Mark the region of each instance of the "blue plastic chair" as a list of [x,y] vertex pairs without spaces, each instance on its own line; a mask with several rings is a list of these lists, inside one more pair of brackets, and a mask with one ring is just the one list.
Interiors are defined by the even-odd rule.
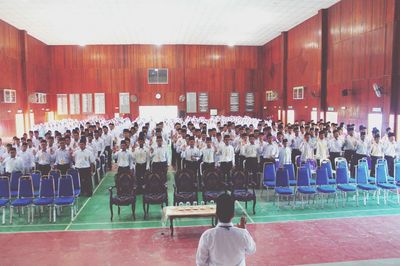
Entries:
[[279,209],[280,205],[279,204],[281,195],[282,196],[286,196],[288,199],[288,203],[290,206],[290,201],[289,197],[292,196],[294,199],[294,190],[293,188],[289,186],[289,175],[287,170],[283,168],[279,168],[276,175],[275,200],[276,198],[278,202],[277,204]]
[[31,174],[34,190],[34,195],[35,197],[39,196],[39,191],[40,187],[41,177],[42,176],[40,171],[34,170]]
[[267,202],[268,200],[268,189],[273,188],[271,189],[275,188],[276,176],[276,170],[275,165],[274,163],[266,162],[268,163],[264,163],[263,170],[263,176],[262,174],[263,179],[261,183],[262,187],[261,193],[261,197],[264,189],[264,188],[267,189]]
[[308,162],[304,162],[301,167],[298,168],[298,169],[302,167],[306,168],[309,173],[310,179],[310,185],[311,185],[315,186],[316,184],[316,180],[314,179],[312,179],[313,170],[312,169],[313,166],[309,163]]
[[366,170],[368,178],[367,176],[367,178],[368,182],[372,184],[376,184],[376,179],[375,177],[371,177],[370,174],[369,166],[367,157],[363,158],[359,160],[358,161],[358,166],[360,167],[364,167]]
[[356,194],[356,202],[358,207],[358,195],[356,186],[349,184],[349,173],[346,167],[340,167],[336,169],[336,177],[337,189],[341,191],[342,193],[342,205],[344,208],[345,204],[345,198],[344,200],[345,196],[347,202],[347,193],[351,192],[355,192]]
[[311,174],[309,169],[306,167],[300,167],[299,169],[298,167],[297,185],[296,194],[300,194],[301,200],[301,205],[303,209],[304,207],[304,202],[303,200],[305,194],[309,200],[309,198],[310,194],[314,196],[314,202],[315,200],[315,196],[317,192],[315,188],[310,185],[310,178]]
[[49,222],[51,222],[51,216],[53,204],[54,203],[55,191],[54,178],[51,176],[42,176],[40,183],[39,197],[33,200],[34,207],[35,206],[47,206],[49,210]]
[[336,169],[341,168],[345,168],[348,173],[348,182],[351,183],[355,184],[356,183],[356,179],[351,177],[350,174],[350,173],[347,161],[345,159],[343,160],[338,161]]
[[[364,206],[366,206],[366,204],[368,193],[373,192],[375,193],[378,189],[377,185],[371,184],[370,184],[368,180],[368,176],[369,176],[367,168],[363,165],[357,165],[355,168],[357,187],[358,189],[363,191],[363,198]],[[379,197],[377,197],[377,203],[379,206]]]
[[11,196],[9,178],[6,176],[0,176],[0,207],[2,210],[2,224],[5,224],[5,211],[7,206],[9,205]]
[[74,194],[76,198],[80,196],[81,190],[81,186],[79,173],[77,169],[72,168],[67,170],[67,175],[71,175],[73,180],[74,190]]
[[398,187],[395,184],[388,182],[388,176],[387,167],[385,167],[385,165],[381,163],[382,164],[376,164],[375,169],[376,185],[380,188],[378,191],[378,198],[380,197],[380,193],[382,189],[384,193],[384,200],[385,206],[387,203],[387,199],[389,190],[390,191],[395,191],[397,195],[397,203],[400,204],[400,200],[399,191]]
[[25,207],[27,208],[28,222],[29,224],[30,220],[30,213],[32,202],[33,202],[34,194],[33,184],[31,176],[23,176],[19,178],[18,193],[17,199],[16,199],[11,202],[10,209],[10,223],[12,223],[13,217],[13,211],[14,207],[16,207],[20,209]]
[[292,164],[284,164],[283,167],[285,169],[288,171],[289,179],[289,185],[291,186],[295,186],[297,184],[297,180],[296,179],[294,165]]
[[12,198],[16,198],[18,196],[18,192],[19,180],[23,175],[23,173],[18,171],[19,172],[12,172],[10,178],[10,182],[11,196]]
[[326,167],[322,167],[318,168],[316,173],[317,175],[316,182],[317,188],[317,192],[321,199],[321,203],[322,209],[324,205],[323,202],[323,196],[326,195],[327,197],[327,201],[328,203],[330,193],[335,195],[335,202],[336,208],[338,205],[337,191],[336,188],[329,182],[328,173]]
[[394,183],[394,177],[393,177],[389,175],[389,171],[388,164],[386,159],[382,158],[383,159],[378,159],[376,164],[384,164],[386,170],[387,176],[387,181],[390,183]]
[[398,160],[396,160],[394,164],[394,172],[395,184],[398,186],[400,186],[400,161]]
[[55,186],[55,194],[59,193],[58,192],[58,181],[61,176],[61,171],[57,169],[54,169],[49,172],[49,176],[53,177]]
[[322,160],[320,164],[321,164],[321,167],[325,168],[327,171],[328,179],[334,180],[333,181],[332,185],[333,184],[337,183],[336,182],[334,179],[334,175],[335,171],[333,170],[331,161],[329,160]]
[[74,190],[73,179],[71,175],[62,175],[59,180],[58,190],[58,194],[54,201],[53,216],[53,221],[56,222],[56,208],[58,208],[64,206],[70,206],[71,208],[71,221],[73,220],[74,214],[74,209],[75,199]]

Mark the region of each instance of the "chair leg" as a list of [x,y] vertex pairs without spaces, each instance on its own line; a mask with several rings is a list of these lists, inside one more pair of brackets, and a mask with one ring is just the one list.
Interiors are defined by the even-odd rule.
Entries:
[[245,201],[245,207],[247,211],[247,201]]
[[253,203],[253,214],[255,215],[256,214],[255,210],[256,202],[256,198],[254,198]]
[[144,219],[146,219],[146,205],[144,201],[143,202],[143,209],[144,215]]
[[3,208],[2,206],[2,224],[5,224],[5,211],[6,211],[4,206]]
[[111,215],[110,220],[113,221],[113,205],[111,202],[109,206],[110,208],[110,213]]
[[120,206],[118,206],[118,216],[120,216]]
[[356,192],[356,206],[359,207],[359,194],[357,189]]
[[71,205],[71,223],[74,219],[74,207],[75,206]]
[[12,206],[10,206],[10,224],[12,224],[13,220],[13,211],[14,207]]
[[57,213],[56,214],[57,209],[56,211],[57,207],[55,204],[53,207],[53,220],[54,224],[56,221],[56,217]]
[[51,218],[52,206],[50,205],[48,206],[49,210],[49,222],[51,222]]

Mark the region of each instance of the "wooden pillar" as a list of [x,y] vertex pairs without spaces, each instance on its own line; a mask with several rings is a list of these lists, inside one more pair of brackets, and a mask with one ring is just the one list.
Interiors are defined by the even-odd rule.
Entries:
[[319,110],[324,112],[324,120],[326,120],[327,102],[327,68],[328,46],[328,9],[323,9],[319,11],[320,15],[321,23],[321,44],[320,51],[321,55],[320,88],[321,93],[320,94],[320,106]]
[[282,68],[281,72],[282,88],[282,94],[283,101],[282,105],[282,110],[285,114],[284,116],[282,112],[282,119],[284,123],[286,123],[287,111],[287,99],[288,95],[287,80],[287,71],[288,51],[288,32],[287,31],[281,33],[282,39],[281,50],[282,48],[282,62],[281,64]]

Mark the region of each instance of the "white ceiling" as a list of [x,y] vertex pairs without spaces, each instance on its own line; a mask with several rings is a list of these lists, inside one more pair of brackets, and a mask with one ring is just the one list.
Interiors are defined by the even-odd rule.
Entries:
[[319,9],[331,6],[340,0],[0,0],[0,18],[20,29],[26,30],[29,34],[50,45],[73,44],[209,44],[232,45],[262,45],[289,29],[317,13]]

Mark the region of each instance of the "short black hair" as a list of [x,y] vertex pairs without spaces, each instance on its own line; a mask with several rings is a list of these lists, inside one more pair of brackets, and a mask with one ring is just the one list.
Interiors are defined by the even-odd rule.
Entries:
[[234,205],[235,201],[234,201],[233,197],[227,194],[221,194],[217,199],[216,204],[217,202],[216,209],[216,214],[217,216],[219,221],[223,223],[229,223],[234,216],[234,212],[235,210]]

